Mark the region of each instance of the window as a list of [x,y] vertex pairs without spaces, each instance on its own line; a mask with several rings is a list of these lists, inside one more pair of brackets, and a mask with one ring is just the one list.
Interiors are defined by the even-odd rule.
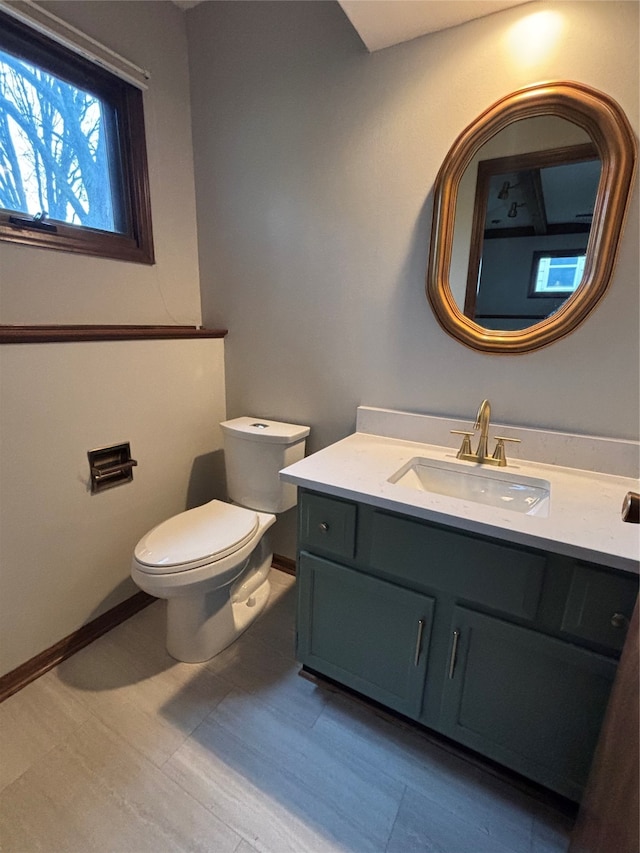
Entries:
[[539,296],[550,297],[554,296],[567,297],[575,291],[581,282],[585,265],[585,249],[559,250],[534,252],[530,291],[529,296],[535,297]]
[[154,263],[143,112],[142,93],[135,86],[7,15],[0,13],[0,240],[149,264]]

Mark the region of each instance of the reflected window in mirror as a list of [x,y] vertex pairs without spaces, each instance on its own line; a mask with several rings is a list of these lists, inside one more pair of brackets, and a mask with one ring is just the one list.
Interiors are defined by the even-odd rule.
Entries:
[[545,251],[534,252],[532,273],[529,294],[529,298],[562,297],[567,297],[573,293],[581,283],[584,270],[586,253],[584,249]]

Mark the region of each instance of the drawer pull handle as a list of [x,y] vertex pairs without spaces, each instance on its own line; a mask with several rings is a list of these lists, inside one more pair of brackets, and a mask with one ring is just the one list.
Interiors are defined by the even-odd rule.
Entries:
[[610,621],[612,627],[616,629],[626,629],[628,626],[628,621],[627,617],[620,613],[614,613]]
[[460,633],[458,630],[454,630],[453,635],[453,640],[452,644],[450,660],[449,665],[449,673],[448,675],[449,679],[453,679],[457,653],[458,644]]
[[326,522],[322,522],[318,525],[320,532],[325,533],[329,531],[329,524]]
[[421,619],[418,622],[418,627],[416,643],[414,658],[414,666],[418,666],[420,654],[425,621]]

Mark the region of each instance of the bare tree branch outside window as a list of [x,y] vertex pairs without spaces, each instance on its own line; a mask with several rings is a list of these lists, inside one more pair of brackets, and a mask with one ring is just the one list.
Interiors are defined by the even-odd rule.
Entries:
[[54,220],[107,231],[116,231],[110,183],[106,121],[104,106],[98,98],[11,54],[0,50],[0,207],[33,216],[43,215]]

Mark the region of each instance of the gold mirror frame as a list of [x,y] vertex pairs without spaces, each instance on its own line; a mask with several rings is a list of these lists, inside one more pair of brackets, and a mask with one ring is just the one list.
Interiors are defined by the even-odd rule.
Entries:
[[[434,207],[426,288],[428,298],[438,321],[446,332],[473,349],[495,353],[524,353],[543,347],[567,335],[585,320],[605,293],[614,269],[619,242],[634,179],[637,147],[633,131],[622,109],[612,98],[583,84],[563,81],[538,84],[518,90],[498,101],[486,110],[455,140],[437,176],[434,191]],[[512,331],[487,330],[464,315],[453,298],[449,279],[458,191],[464,172],[481,147],[497,133],[513,122],[553,114],[585,129],[597,148],[602,167],[587,251],[583,278],[579,286],[556,313],[524,330]]]

